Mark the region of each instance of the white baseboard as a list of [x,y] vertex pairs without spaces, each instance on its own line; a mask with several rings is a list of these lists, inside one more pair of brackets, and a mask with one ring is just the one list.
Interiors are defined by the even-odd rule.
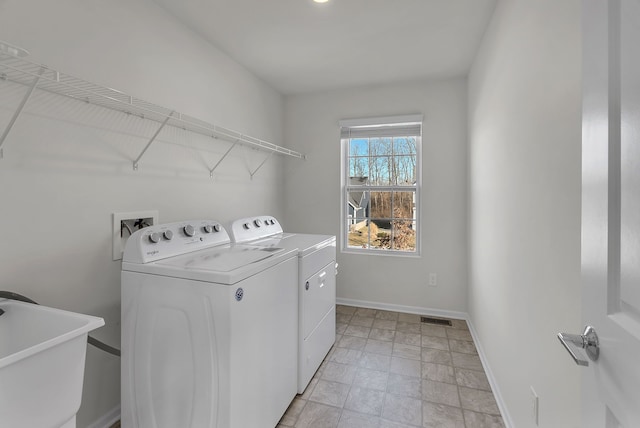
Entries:
[[464,319],[467,323],[477,349],[481,362],[502,416],[505,428],[513,428],[514,425],[492,371],[487,360],[480,341],[474,326],[469,317],[468,313],[464,312],[452,311],[436,309],[374,302],[342,298],[337,298],[336,303],[341,305],[393,311],[398,312],[433,316],[456,319]]
[[116,422],[120,419],[121,413],[121,409],[120,404],[88,426],[87,428],[109,428]]
[[428,315],[446,318],[461,319],[467,320],[468,314],[464,312],[452,311],[429,308],[418,307],[375,302],[342,298],[337,298],[335,303],[342,305],[384,310],[399,312],[422,315]]

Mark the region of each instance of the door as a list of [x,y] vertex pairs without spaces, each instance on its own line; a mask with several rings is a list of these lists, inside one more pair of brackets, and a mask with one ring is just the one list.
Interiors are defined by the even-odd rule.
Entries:
[[582,428],[629,428],[640,427],[640,0],[583,0],[583,159],[582,246],[583,322],[594,327],[599,338],[599,358],[583,368],[582,393]]

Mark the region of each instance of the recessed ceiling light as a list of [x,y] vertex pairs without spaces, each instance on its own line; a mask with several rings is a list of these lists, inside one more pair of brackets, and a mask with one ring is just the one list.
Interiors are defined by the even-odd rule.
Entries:
[[325,3],[329,1],[327,0],[313,0],[314,2],[319,3]]

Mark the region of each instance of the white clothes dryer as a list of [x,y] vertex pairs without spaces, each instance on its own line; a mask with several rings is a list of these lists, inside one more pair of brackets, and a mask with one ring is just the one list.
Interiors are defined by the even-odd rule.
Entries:
[[299,306],[298,311],[298,393],[303,393],[316,371],[335,342],[336,315],[335,311],[336,301],[336,276],[337,272],[336,255],[336,237],[331,235],[285,233],[276,218],[271,216],[258,216],[235,220],[229,228],[232,241],[264,247],[283,248],[290,250],[297,250],[299,260],[297,277]]
[[216,221],[200,220],[152,226],[135,232],[128,240],[124,251],[122,269],[122,326],[121,406],[123,428],[274,428],[295,396],[297,388],[297,313],[298,299],[295,277],[297,273],[297,252],[280,248],[231,244],[227,231]]

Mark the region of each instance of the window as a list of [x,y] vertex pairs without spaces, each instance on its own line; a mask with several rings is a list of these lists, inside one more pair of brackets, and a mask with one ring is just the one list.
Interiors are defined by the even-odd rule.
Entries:
[[384,254],[419,254],[419,239],[420,155],[422,114],[400,117],[341,120],[342,170],[342,251]]

